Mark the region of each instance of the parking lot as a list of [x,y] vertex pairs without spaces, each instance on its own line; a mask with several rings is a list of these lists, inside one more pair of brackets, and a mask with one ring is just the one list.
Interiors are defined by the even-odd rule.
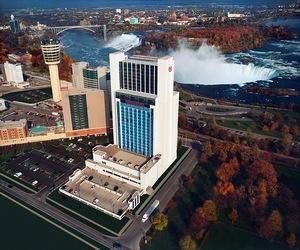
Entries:
[[13,179],[22,183],[26,183],[29,186],[37,190],[53,187],[58,179],[67,179],[69,175],[77,168],[84,168],[85,164],[85,160],[92,157],[92,148],[98,144],[106,144],[111,142],[111,137],[103,136],[90,136],[90,137],[59,140],[34,144],[33,143],[28,151],[28,147],[3,147],[2,150],[7,153],[13,150],[17,151],[15,156],[2,165],[1,172]]
[[33,107],[13,104],[9,105],[11,106],[9,110],[2,112],[0,118],[3,121],[9,121],[7,120],[16,121],[21,119],[25,119],[27,120],[29,124],[29,128],[32,126],[38,126],[36,125],[47,126],[56,126],[57,122],[62,120],[62,115],[60,115],[60,111],[57,109],[44,109]]
[[33,150],[27,153],[22,153],[8,161],[2,169],[6,175],[15,179],[19,179],[32,186],[39,190],[45,187],[49,187],[53,186],[56,180],[69,170],[77,167],[77,165],[73,160],[72,164],[67,157],[61,158],[39,150]]
[[5,94],[1,97],[9,101],[15,101],[27,103],[35,103],[52,98],[52,94],[50,86],[46,88],[41,89],[37,89],[22,91]]

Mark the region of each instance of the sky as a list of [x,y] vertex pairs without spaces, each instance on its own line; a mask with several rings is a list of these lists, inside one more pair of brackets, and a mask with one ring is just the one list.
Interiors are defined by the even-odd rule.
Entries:
[[207,0],[47,0],[0,0],[0,10],[16,9],[33,8],[85,8],[83,7],[92,8],[98,7],[101,8],[110,7],[114,8],[121,7],[131,7],[154,6],[170,6],[193,5],[206,6],[210,4],[235,5],[255,5],[253,6],[262,5],[271,5],[292,2],[292,0],[215,0],[211,1]]

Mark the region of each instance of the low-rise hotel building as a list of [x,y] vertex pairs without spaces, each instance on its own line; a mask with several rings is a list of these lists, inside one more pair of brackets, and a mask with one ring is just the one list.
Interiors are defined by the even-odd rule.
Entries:
[[6,142],[18,142],[24,140],[25,142],[27,135],[28,137],[28,131],[27,120],[25,119],[20,119],[22,120],[14,121],[0,121],[0,145],[5,143]]

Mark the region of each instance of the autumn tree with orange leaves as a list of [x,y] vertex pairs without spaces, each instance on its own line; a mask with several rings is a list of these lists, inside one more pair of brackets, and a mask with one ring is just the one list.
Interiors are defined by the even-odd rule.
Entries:
[[228,216],[232,223],[235,223],[238,219],[238,212],[236,208],[231,209],[233,210],[228,214]]
[[288,238],[287,237],[287,242],[290,247],[294,247],[296,244],[296,238],[295,234],[291,232]]
[[263,237],[270,240],[273,239],[274,239],[275,236],[281,232],[282,232],[282,218],[280,212],[277,210],[273,210],[270,215],[262,224],[259,230],[259,234]]

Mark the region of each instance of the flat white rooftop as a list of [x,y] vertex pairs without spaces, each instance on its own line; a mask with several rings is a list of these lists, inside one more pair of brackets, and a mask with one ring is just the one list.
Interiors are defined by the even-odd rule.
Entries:
[[138,168],[138,169],[147,162],[149,158],[143,155],[132,152],[122,149],[121,149],[116,145],[111,144],[105,147],[100,145],[99,145],[93,148],[93,153],[99,155],[104,158],[103,159],[120,164],[121,165],[136,169]]
[[77,170],[70,176],[70,180],[61,188],[61,190],[71,195],[92,205],[97,207],[101,210],[105,210],[116,215],[120,215],[127,210],[129,205],[128,201],[136,191],[141,192],[141,189],[138,188],[124,182],[115,179],[105,175],[103,175],[92,169],[86,166],[83,170]]
[[[141,154],[139,154],[123,149],[119,148],[117,145],[111,144],[105,147],[101,145],[99,145],[93,148],[93,154],[100,156],[101,158],[106,160],[110,162],[116,163],[125,167],[126,167],[140,171],[144,173],[145,173],[154,166],[161,157],[161,155],[156,155],[151,157],[147,157]],[[111,167],[106,165],[107,169]]]

